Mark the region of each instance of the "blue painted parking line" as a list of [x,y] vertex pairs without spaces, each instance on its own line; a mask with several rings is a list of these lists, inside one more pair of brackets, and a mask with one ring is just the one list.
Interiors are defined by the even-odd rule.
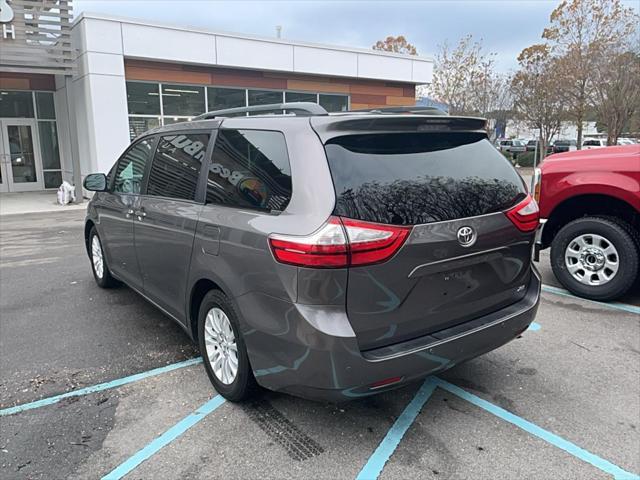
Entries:
[[221,395],[217,395],[188,416],[183,419],[144,447],[135,454],[102,478],[102,480],[118,480],[133,470],[146,460],[205,418],[209,414],[214,411],[226,401]]
[[541,325],[536,322],[532,322],[529,326],[527,330],[534,331],[538,331],[541,329]]
[[428,378],[420,388],[412,400],[397,419],[375,451],[371,456],[358,475],[356,480],[372,480],[377,479],[384,466],[421,410],[432,394],[435,389],[436,385],[432,378]]
[[592,465],[601,470],[613,476],[616,480],[639,479],[638,475],[628,472],[612,463],[532,423],[461,388],[436,377],[433,384],[473,404],[498,417],[547,442],[563,450],[577,458]]
[[107,382],[75,390],[43,399],[32,402],[3,409],[0,410],[0,416],[5,416],[57,403],[64,399],[72,397],[82,396],[118,387],[182,368],[198,364],[202,362],[202,358],[194,358],[188,360],[172,364]]
[[637,314],[640,314],[640,307],[633,305],[617,302],[602,302],[583,298],[577,296],[562,288],[557,287],[544,284],[542,286],[542,291],[568,297],[577,299],[596,304],[608,308],[615,309]]
[[399,417],[369,459],[356,478],[356,480],[376,480],[379,476],[387,462],[396,449],[405,434],[437,387],[441,388],[479,407],[492,414],[549,443],[579,459],[590,464],[604,472],[611,475],[617,480],[640,480],[639,475],[626,471],[620,467],[582,448],[565,439],[463,389],[437,377],[428,377],[412,400]]

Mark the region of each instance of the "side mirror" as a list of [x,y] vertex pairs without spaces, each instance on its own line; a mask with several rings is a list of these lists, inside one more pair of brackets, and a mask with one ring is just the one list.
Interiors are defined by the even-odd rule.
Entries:
[[94,173],[86,176],[84,180],[83,185],[86,190],[98,192],[107,191],[107,177],[102,173]]

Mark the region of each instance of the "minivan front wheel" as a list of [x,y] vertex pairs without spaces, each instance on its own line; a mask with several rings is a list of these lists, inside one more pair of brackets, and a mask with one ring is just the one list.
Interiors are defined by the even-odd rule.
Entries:
[[101,241],[98,234],[95,225],[91,229],[89,236],[89,250],[92,269],[95,281],[102,288],[111,288],[117,285],[118,283],[113,277],[108,267]]
[[206,294],[200,306],[198,321],[198,336],[200,349],[207,374],[216,391],[228,400],[236,402],[246,399],[253,393],[255,382],[246,351],[245,345],[239,329],[238,319],[233,306],[222,292],[214,290]]
[[556,235],[551,246],[551,262],[555,276],[567,289],[580,296],[595,300],[612,300],[622,295],[632,287],[638,273],[638,252],[632,227],[620,221],[602,217],[585,217],[573,221],[564,226]]

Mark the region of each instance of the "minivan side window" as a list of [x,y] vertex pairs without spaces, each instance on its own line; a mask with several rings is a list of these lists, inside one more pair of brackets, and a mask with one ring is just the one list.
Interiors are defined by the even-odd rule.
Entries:
[[113,191],[118,193],[135,194],[140,194],[142,182],[146,164],[152,153],[153,147],[153,139],[147,138],[139,141],[131,147],[119,161],[116,168],[109,173],[109,177],[114,176]]
[[277,212],[284,210],[290,201],[292,189],[290,164],[284,136],[281,132],[257,130],[243,130],[221,129],[218,134],[209,168],[207,186],[207,203]]
[[195,200],[199,175],[210,137],[209,133],[179,133],[181,134],[161,136],[158,141],[158,145],[152,163],[147,184],[147,195],[158,196],[187,200]]

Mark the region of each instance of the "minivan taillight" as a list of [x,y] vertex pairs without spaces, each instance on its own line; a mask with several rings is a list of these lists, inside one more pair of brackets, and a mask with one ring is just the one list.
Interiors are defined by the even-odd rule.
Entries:
[[506,215],[519,230],[523,232],[530,232],[537,229],[539,222],[539,209],[535,200],[528,194],[525,199],[512,208],[505,212]]
[[411,227],[389,225],[362,221],[332,216],[322,227],[315,232],[307,236],[298,236],[275,234],[270,235],[269,242],[275,259],[281,263],[314,268],[344,268],[350,266],[360,266],[381,263],[392,257],[401,247],[409,234]]

